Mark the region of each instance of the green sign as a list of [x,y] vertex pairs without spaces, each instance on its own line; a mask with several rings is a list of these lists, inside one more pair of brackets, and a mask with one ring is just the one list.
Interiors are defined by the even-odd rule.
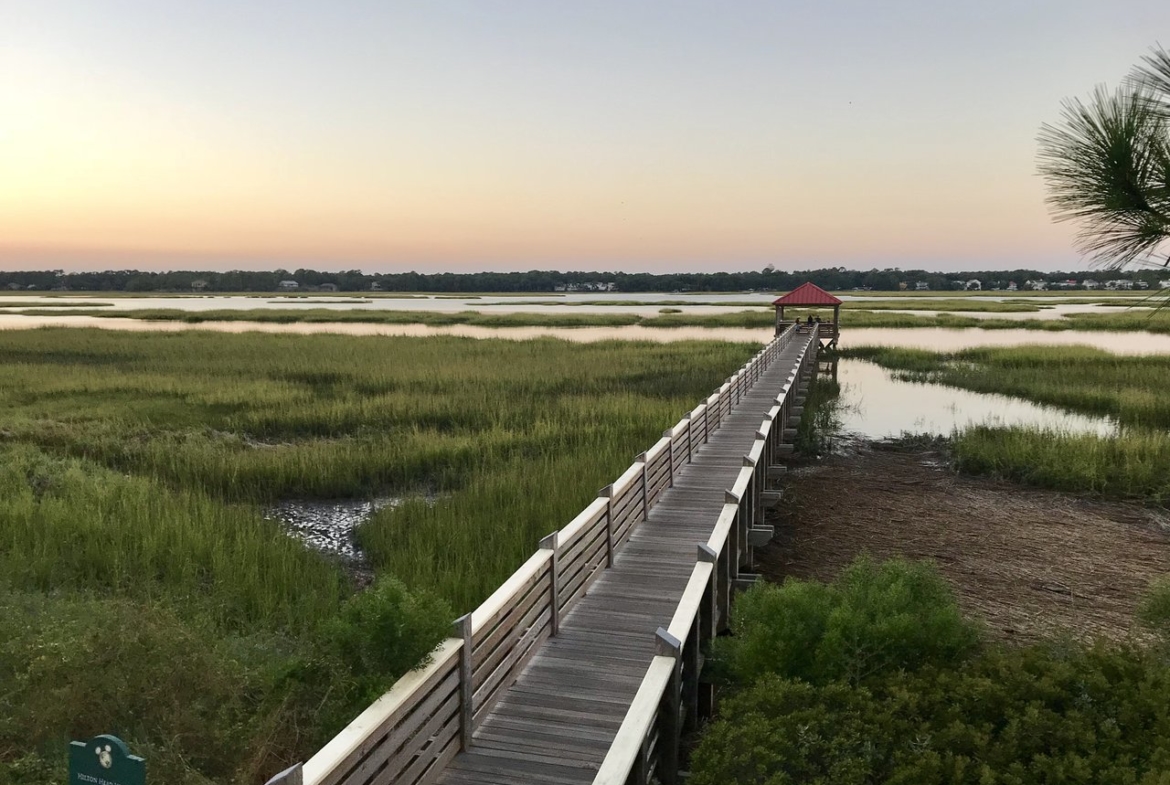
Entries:
[[100,735],[87,742],[75,741],[70,742],[70,785],[145,785],[145,760],[131,754],[126,744],[113,735]]

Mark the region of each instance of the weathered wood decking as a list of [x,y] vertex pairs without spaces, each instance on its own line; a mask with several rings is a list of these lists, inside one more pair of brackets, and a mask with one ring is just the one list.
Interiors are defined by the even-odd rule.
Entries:
[[690,462],[674,475],[674,486],[666,490],[615,556],[613,566],[598,577],[583,598],[560,620],[558,633],[544,642],[520,675],[479,723],[469,748],[455,756],[436,781],[448,785],[539,783],[591,783],[607,754],[655,654],[655,630],[669,625],[690,578],[698,545],[709,539],[726,501],[725,491],[733,486],[756,439],[760,424],[796,367],[812,336],[799,336],[769,366],[704,445],[697,445]]

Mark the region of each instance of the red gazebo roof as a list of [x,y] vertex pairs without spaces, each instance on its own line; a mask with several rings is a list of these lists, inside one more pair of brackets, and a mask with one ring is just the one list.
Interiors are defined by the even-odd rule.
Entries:
[[814,284],[810,282],[806,282],[787,294],[772,302],[774,306],[836,306],[841,305],[842,301]]

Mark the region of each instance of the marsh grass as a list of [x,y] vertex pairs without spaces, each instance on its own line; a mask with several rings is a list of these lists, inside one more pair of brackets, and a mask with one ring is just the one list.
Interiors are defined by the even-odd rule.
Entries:
[[[598,326],[617,327],[635,325],[652,328],[692,327],[761,329],[773,326],[775,316],[771,308],[757,308],[724,314],[664,313],[654,316],[620,313],[521,313],[352,310],[313,308],[292,310],[276,309],[224,309],[205,311],[188,311],[180,309],[143,309],[116,311],[85,308],[30,309],[19,312],[24,315],[65,317],[75,316],[181,322],[191,324],[208,322],[309,323],[421,324],[431,326],[468,325],[487,327],[547,326],[564,328]],[[945,302],[935,307],[936,313],[902,313],[914,307],[897,303],[847,303],[842,318],[842,328],[962,328],[1058,331],[1089,331],[1170,333],[1170,309],[1068,314],[1059,318],[1011,319],[985,318],[963,315],[961,311],[1031,311],[1033,306],[999,308],[997,303],[962,303],[953,309],[957,314],[943,310]],[[785,312],[787,318],[805,319],[809,314],[825,316],[827,311],[793,309]]]
[[799,423],[794,444],[797,451],[813,456],[829,451],[833,434],[841,428],[841,387],[839,383],[818,373],[812,381],[804,406],[804,412]]
[[[453,615],[471,609],[533,552],[539,537],[566,524],[588,500],[756,350],[753,344],[528,341],[209,333],[139,333],[58,328],[0,333],[0,643],[0,778],[42,785],[60,780],[64,739],[114,730],[148,753],[159,781],[261,781],[293,760],[302,759],[424,655],[447,631]],[[380,513],[359,532],[378,574],[374,589],[355,595],[343,567],[298,543],[260,513],[260,504],[283,498],[373,497],[406,496],[406,504]],[[90,677],[98,646],[107,646],[100,700],[133,708],[138,695],[160,696],[158,704],[133,716],[88,701],[76,712],[72,701]],[[140,630],[117,637],[139,612]]]
[[[109,331],[57,329],[7,333],[0,345],[0,359],[9,371],[0,381],[4,440],[67,463],[54,471],[81,478],[86,466],[104,467],[185,496],[174,504],[207,504],[189,515],[201,521],[234,514],[232,521],[208,520],[207,537],[251,529],[241,522],[255,511],[229,513],[224,505],[250,505],[282,499],[408,495],[421,489],[454,496],[425,515],[461,509],[460,491],[488,493],[471,507],[498,520],[419,544],[425,526],[412,526],[409,563],[392,554],[393,535],[369,533],[372,553],[381,562],[403,565],[400,574],[447,575],[449,562],[474,564],[476,579],[427,579],[425,585],[445,585],[444,597],[467,610],[529,554],[537,537],[567,522],[587,498],[750,355],[751,345],[682,342],[670,345],[611,342],[577,345],[549,339],[525,342],[437,338],[357,338],[327,335],[287,336],[190,333],[146,335]],[[409,506],[379,515],[372,532],[424,514]],[[65,503],[65,509],[86,510],[97,502],[88,497]],[[9,476],[14,491],[32,469]],[[134,491],[144,506],[152,492],[144,485]],[[18,455],[21,466],[37,463],[27,449]],[[146,574],[171,574],[174,570],[144,567]],[[131,528],[145,527],[154,510]],[[119,521],[138,503],[127,503]]]
[[952,449],[957,469],[977,474],[989,474],[1013,481],[1075,493],[1088,493],[1107,497],[1151,502],[1165,506],[1170,500],[1170,439],[1164,431],[1129,430],[1115,436],[1080,435],[1036,429],[977,426],[958,433],[953,440]]

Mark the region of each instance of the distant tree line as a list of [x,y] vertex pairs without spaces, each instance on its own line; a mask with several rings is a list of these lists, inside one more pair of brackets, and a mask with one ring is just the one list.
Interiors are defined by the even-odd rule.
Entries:
[[683,292],[786,291],[808,280],[828,290],[847,291],[855,288],[895,292],[904,284],[911,289],[923,282],[932,290],[954,290],[961,281],[979,279],[984,289],[1006,288],[1011,281],[1022,287],[1026,280],[1060,281],[1065,279],[1106,281],[1120,278],[1147,282],[1151,289],[1158,288],[1160,279],[1167,276],[1166,270],[1046,272],[1023,269],[941,273],[922,270],[874,269],[864,272],[841,267],[789,272],[767,267],[760,271],[662,274],[591,271],[546,271],[458,273],[364,273],[359,270],[332,272],[305,269],[262,271],[178,271],[160,272],[125,270],[95,272],[33,271],[0,272],[0,295],[6,290],[145,292],[278,292],[282,281],[296,281],[300,290],[336,289],[340,291],[448,292],[453,293],[586,291],[601,284],[621,292]]

